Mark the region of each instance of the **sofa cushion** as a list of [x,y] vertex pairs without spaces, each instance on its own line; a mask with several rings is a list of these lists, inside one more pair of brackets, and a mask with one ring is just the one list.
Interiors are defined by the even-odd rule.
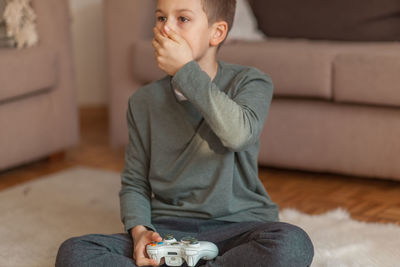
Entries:
[[400,0],[341,0],[331,1],[309,0],[302,1],[294,0],[282,0],[278,1],[268,0],[250,0],[253,9],[258,22],[259,27],[268,37],[282,37],[335,40],[370,41],[385,41],[400,40]]
[[256,42],[244,41],[222,46],[218,55],[218,57],[226,62],[249,66],[253,66],[270,76],[274,84],[274,95],[282,97],[294,97],[315,98],[327,100],[332,99],[331,74],[332,74],[331,67],[333,59],[335,55],[335,51],[330,49],[330,46],[320,42],[314,42],[300,39],[268,38],[268,41],[258,41]]
[[352,105],[344,104],[340,105],[324,101],[293,99],[276,99],[272,102],[268,119],[260,138],[260,153],[258,158],[260,165],[297,168],[322,172],[328,172],[341,173],[361,176],[393,178],[399,180],[400,176],[400,160],[399,156],[400,146],[400,108],[386,108],[363,105]]
[[1,87],[0,94],[0,101],[3,102],[10,99],[23,96],[29,94],[45,89],[49,89],[53,87],[57,81],[57,76],[58,66],[56,53],[45,47],[37,47],[19,50],[15,49],[0,49],[0,83]]
[[334,78],[333,82],[334,88],[334,100],[340,102],[346,102],[394,106],[400,106],[400,44],[396,51],[384,50],[374,50],[367,53],[357,52],[338,55],[334,61]]

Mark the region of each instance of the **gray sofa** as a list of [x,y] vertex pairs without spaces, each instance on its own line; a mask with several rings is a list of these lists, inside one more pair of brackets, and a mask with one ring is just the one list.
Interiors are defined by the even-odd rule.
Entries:
[[33,0],[32,4],[37,16],[37,28],[40,42],[37,46],[20,50],[12,48],[0,48],[0,170],[4,170],[15,166],[35,160],[66,149],[77,144],[79,139],[78,110],[74,73],[72,61],[72,47],[70,29],[70,19],[68,0],[53,1],[49,0]]
[[[325,172],[400,180],[400,42],[364,42],[311,40],[299,38],[270,37],[265,41],[238,41],[226,44],[220,50],[218,58],[227,62],[253,66],[270,75],[275,85],[275,92],[269,116],[261,136],[261,146],[259,157],[259,165],[321,172]],[[108,57],[109,109],[111,142],[115,146],[125,145],[128,141],[126,122],[126,110],[128,97],[140,87],[165,75],[157,66],[154,57],[151,42],[153,34],[155,0],[122,0],[118,1],[106,0],[105,5],[107,45]]]

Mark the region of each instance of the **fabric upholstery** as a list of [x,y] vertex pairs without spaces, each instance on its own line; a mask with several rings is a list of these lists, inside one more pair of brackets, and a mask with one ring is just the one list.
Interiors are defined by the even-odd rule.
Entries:
[[400,144],[399,140],[400,132],[400,109],[376,106],[345,104],[339,104],[326,101],[278,98],[272,101],[269,117],[262,133],[260,145],[259,164],[284,168],[308,170],[320,172],[338,173],[375,178],[383,178],[400,180]]
[[[39,38],[38,46],[18,51],[8,48],[0,49],[0,64],[1,68],[0,75],[0,80],[8,86],[5,90],[1,84],[1,91],[6,90],[11,97],[13,89],[20,96],[6,99],[0,102],[0,170],[6,169],[42,158],[77,144],[79,140],[78,112],[75,82],[72,60],[72,48],[70,28],[70,19],[68,0],[55,1],[51,0],[33,0],[32,6],[37,15],[37,27]],[[8,69],[3,60],[10,63],[14,69]],[[38,74],[42,77],[32,77]],[[22,59],[18,63],[17,59]]]
[[396,0],[341,0],[331,1],[309,0],[300,1],[292,0],[283,0],[279,1],[267,0],[251,0],[254,12],[259,24],[259,28],[269,37],[283,37],[351,41],[400,41],[400,1]]
[[3,73],[0,77],[0,83],[2,86],[2,90],[0,90],[0,103],[12,98],[19,97],[45,89],[54,89],[57,81],[57,73],[59,68],[55,52],[41,47],[35,47],[31,49],[24,49],[20,50],[14,49],[0,49],[0,73]]
[[400,48],[397,52],[393,51],[377,50],[370,53],[366,53],[342,54],[335,58],[334,65],[334,78],[333,82],[334,88],[334,97],[336,102],[349,102],[363,104],[369,104],[395,106],[400,107]]

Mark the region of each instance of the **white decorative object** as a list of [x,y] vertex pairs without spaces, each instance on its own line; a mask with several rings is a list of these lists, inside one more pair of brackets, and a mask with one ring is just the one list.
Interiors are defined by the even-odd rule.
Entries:
[[4,12],[4,18],[6,23],[7,29],[7,36],[12,37],[16,40],[18,48],[31,47],[38,43],[38,37],[35,24],[36,16],[34,11],[30,5],[31,0],[9,0]]
[[258,29],[258,24],[250,5],[247,0],[237,0],[235,17],[232,28],[227,37],[227,43],[230,40],[250,40],[255,41],[264,40],[267,38],[265,34]]

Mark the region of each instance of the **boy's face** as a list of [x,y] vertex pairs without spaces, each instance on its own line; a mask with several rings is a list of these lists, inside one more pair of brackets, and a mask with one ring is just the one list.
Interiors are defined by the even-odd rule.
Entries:
[[156,28],[162,32],[163,27],[166,25],[180,35],[188,43],[192,50],[193,55],[196,60],[200,59],[202,57],[209,47],[212,30],[208,25],[208,19],[206,14],[203,10],[202,5],[200,0],[158,0],[155,16],[156,18]]

